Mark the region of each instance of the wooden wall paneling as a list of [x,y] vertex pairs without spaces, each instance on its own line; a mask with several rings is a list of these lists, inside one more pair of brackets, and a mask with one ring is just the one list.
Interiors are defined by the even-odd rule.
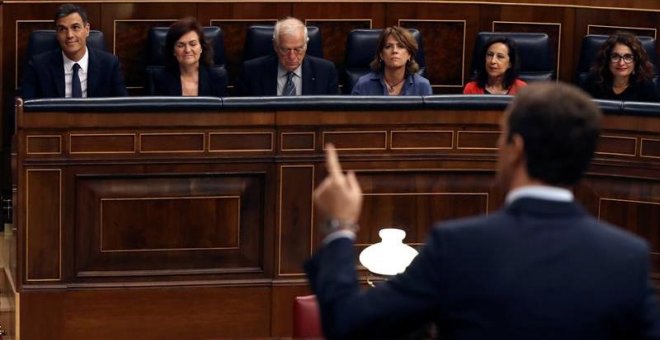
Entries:
[[229,76],[229,85],[230,93],[232,93],[236,78],[242,68],[243,50],[247,28],[251,25],[273,25],[277,20],[285,17],[291,15],[293,6],[289,3],[252,3],[242,2],[240,3],[206,3],[198,5],[198,19],[205,24],[218,26],[223,30],[225,50],[227,63],[227,69]]
[[277,267],[279,276],[295,276],[302,277],[303,273],[302,264],[312,253],[312,243],[316,233],[317,227],[314,222],[314,213],[312,199],[312,193],[315,186],[315,166],[310,164],[288,164],[279,166],[279,178],[278,217],[278,246]]
[[[372,19],[368,18],[360,19],[355,18],[351,19],[316,19],[312,18],[305,20],[307,25],[318,26],[321,32],[323,48],[324,58],[334,62],[340,75],[344,73],[341,72],[345,67],[344,63],[346,51],[347,36],[353,29],[369,29],[374,28]],[[341,83],[345,82],[344,78],[339,80]]]
[[285,285],[277,285],[272,288],[272,299],[271,306],[272,310],[271,319],[271,337],[291,337],[293,332],[293,308],[295,297],[300,296],[305,296],[311,294],[306,279],[302,279],[294,283],[287,281]]
[[82,290],[39,292],[32,291],[21,294],[22,305],[20,311],[22,339],[96,339],[101,340],[123,338],[165,339],[170,338],[194,339],[231,338],[269,338],[271,319],[271,289],[267,287],[192,287],[131,288],[107,290]]
[[469,60],[474,43],[474,38],[478,31],[479,13],[483,6],[469,5],[455,5],[424,3],[415,5],[405,4],[388,4],[388,21],[402,26],[418,28],[422,34],[426,64],[425,77],[429,79],[436,94],[449,93],[461,93],[465,78],[469,78]]

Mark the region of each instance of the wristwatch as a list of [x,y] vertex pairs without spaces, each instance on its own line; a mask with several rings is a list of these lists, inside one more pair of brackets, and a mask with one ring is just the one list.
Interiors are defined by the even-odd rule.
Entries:
[[356,233],[359,229],[359,224],[345,221],[335,218],[328,218],[323,221],[320,226],[321,229],[324,234],[328,234],[341,229],[346,229]]

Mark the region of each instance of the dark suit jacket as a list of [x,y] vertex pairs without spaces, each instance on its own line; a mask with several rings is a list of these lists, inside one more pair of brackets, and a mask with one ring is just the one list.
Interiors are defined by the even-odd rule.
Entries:
[[452,221],[438,225],[433,229],[425,246],[404,273],[361,293],[354,263],[354,248],[350,239],[340,238],[321,248],[306,265],[310,284],[319,301],[323,328],[328,338],[381,338],[408,331],[426,322],[435,321],[443,339],[660,339],[660,313],[649,278],[649,250],[644,241],[618,228],[602,223],[587,215],[577,204],[528,198],[520,198],[505,208],[488,216]]
[[[23,99],[65,97],[64,80],[64,69],[62,51],[58,49],[39,54],[31,58],[26,65],[24,72],[22,84],[22,95]],[[87,97],[99,97],[128,96],[117,57],[104,51],[89,48],[89,59],[87,79]]]
[[[267,56],[256,58],[244,62],[242,74],[237,81],[237,94],[245,96],[277,96],[277,79],[278,59],[276,55]],[[302,68],[302,95],[334,95],[338,94],[338,82],[337,73],[334,64],[328,60],[306,55],[303,61]]]
[[[226,96],[227,80],[226,71],[216,68],[208,68],[204,65],[200,65],[198,83],[198,96],[211,96],[222,97]],[[153,71],[153,91],[149,91],[152,95],[175,96],[182,96],[182,90],[180,76],[180,71],[178,67],[173,68],[160,68]]]

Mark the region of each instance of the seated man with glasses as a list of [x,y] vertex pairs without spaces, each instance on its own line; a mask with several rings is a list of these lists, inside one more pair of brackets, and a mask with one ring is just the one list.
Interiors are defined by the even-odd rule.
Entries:
[[274,29],[273,38],[273,46],[276,54],[252,59],[244,62],[242,73],[237,82],[237,94],[245,96],[283,96],[310,95],[338,95],[338,78],[334,64],[327,60],[306,55],[308,36],[307,28],[299,19],[289,17],[277,22]]
[[597,53],[584,89],[595,98],[602,99],[633,101],[647,101],[656,102],[660,101],[660,95],[657,88],[653,82],[654,68],[646,52],[638,38],[632,34],[624,32],[617,32],[609,37]]

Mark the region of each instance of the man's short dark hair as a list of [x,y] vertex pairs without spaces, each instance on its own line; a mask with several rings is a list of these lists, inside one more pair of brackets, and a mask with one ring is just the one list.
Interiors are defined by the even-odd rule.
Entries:
[[512,104],[507,122],[509,133],[506,139],[510,141],[514,134],[520,135],[524,142],[524,151],[529,175],[550,185],[567,186],[577,183],[588,166],[596,148],[600,130],[601,111],[588,95],[578,88],[568,83],[533,83],[520,92]]
[[62,4],[58,9],[55,15],[54,22],[56,23],[59,19],[67,16],[74,13],[78,13],[82,19],[84,24],[88,23],[88,19],[86,11],[81,7],[77,5],[71,4]]

